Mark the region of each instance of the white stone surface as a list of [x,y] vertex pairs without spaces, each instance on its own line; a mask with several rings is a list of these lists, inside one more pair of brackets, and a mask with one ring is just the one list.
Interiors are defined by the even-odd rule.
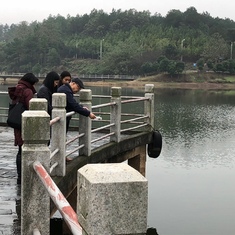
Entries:
[[147,229],[147,214],[148,192],[148,183],[146,178],[133,168],[124,163],[115,163],[113,164],[88,164],[78,170],[78,192],[77,209],[79,222],[88,235],[108,235],[117,234],[121,235],[128,234],[145,234]]

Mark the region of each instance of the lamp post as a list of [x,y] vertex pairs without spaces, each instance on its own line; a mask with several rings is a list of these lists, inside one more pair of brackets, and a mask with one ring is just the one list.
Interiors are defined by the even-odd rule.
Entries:
[[104,39],[103,38],[100,42],[100,60],[102,60],[102,56],[103,48],[103,43]]
[[183,44],[185,40],[184,38],[181,42],[181,61],[183,61],[183,54],[182,56],[183,48]]
[[235,42],[231,42],[230,51],[230,59],[234,58],[233,57],[233,43]]
[[77,47],[78,49],[78,42],[76,42],[76,60],[78,56]]

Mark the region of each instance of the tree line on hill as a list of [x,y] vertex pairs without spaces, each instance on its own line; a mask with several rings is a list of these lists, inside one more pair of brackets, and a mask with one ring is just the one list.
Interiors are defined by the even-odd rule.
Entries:
[[185,70],[193,68],[193,64],[199,70],[212,70],[216,72],[222,72],[235,73],[235,64],[233,47],[235,40],[235,22],[230,19],[212,18],[208,12],[199,14],[194,7],[190,7],[184,12],[177,10],[172,10],[164,17],[156,13],[152,16],[149,11],[137,11],[133,9],[124,11],[114,10],[108,14],[101,10],[94,9],[88,14],[64,17],[59,15],[49,17],[41,22],[36,21],[29,23],[24,21],[18,24],[6,25],[0,24],[0,72],[18,72],[22,73],[30,71],[37,73],[44,73],[50,70],[55,70],[59,72],[65,69],[77,74],[113,74],[146,75],[162,73],[179,74]]

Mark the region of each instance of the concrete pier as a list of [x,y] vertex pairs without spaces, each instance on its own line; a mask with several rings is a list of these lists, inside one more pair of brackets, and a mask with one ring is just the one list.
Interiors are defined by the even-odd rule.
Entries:
[[19,219],[17,213],[19,214],[20,208],[19,204],[20,198],[20,188],[16,182],[17,175],[16,170],[16,155],[18,148],[14,146],[14,137],[12,128],[4,127],[0,126],[0,235],[16,235],[20,234],[20,224]]

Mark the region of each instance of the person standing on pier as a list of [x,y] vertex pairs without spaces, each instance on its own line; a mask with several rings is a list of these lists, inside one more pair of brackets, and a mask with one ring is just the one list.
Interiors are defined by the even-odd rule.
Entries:
[[57,91],[57,87],[59,83],[60,77],[56,72],[52,71],[48,73],[45,78],[42,85],[39,89],[38,93],[37,94],[37,98],[45,98],[47,101],[48,109],[47,111],[50,116],[51,116],[52,110],[52,94]]
[[[82,81],[78,78],[73,78],[71,82],[70,83],[66,83],[58,88],[58,92],[61,93],[65,93],[66,95],[66,112],[71,112],[73,111],[78,113],[89,118],[94,119],[96,118],[95,114],[94,114],[89,110],[78,103],[74,98],[74,94],[78,92],[82,89],[84,89],[84,86]],[[66,118],[66,134],[67,132],[69,127],[70,119],[71,121],[71,116],[70,116]]]
[[[9,96],[12,100],[13,104],[17,102],[23,103],[27,110],[29,110],[29,102],[36,92],[34,85],[40,80],[32,73],[26,73],[19,81],[17,85],[17,86],[8,88],[8,92]],[[16,156],[16,162],[18,178],[17,179],[17,184],[21,184],[21,155],[23,142],[21,129],[14,129],[14,138],[15,136],[14,145],[19,147],[18,148],[18,152]]]

